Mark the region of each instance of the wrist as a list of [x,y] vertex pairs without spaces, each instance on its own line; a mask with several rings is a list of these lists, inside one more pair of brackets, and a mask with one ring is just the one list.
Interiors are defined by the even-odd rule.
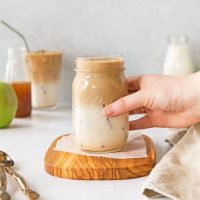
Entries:
[[[188,93],[192,93],[191,99],[192,107],[192,109],[195,115],[198,117],[200,123],[200,71],[197,72],[192,74],[187,77],[187,82],[190,87],[189,90],[191,91]],[[192,101],[193,98],[194,101]]]
[[200,71],[197,72],[187,76],[187,81],[190,86],[191,84],[191,90],[195,90],[193,91],[198,92],[198,94],[195,94],[200,97],[200,86],[199,88],[200,80]]

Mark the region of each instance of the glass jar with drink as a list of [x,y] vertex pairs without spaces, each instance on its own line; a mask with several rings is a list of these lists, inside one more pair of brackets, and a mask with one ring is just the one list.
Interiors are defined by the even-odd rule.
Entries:
[[101,113],[104,106],[111,103],[128,94],[128,89],[126,80],[124,75],[123,58],[121,57],[78,57],[76,61],[76,76],[73,82],[73,132],[75,141],[82,150],[93,152],[112,152],[121,150],[126,144],[128,136],[128,115],[127,113],[117,117],[109,118],[106,117]]
[[31,83],[28,74],[28,72],[25,61],[25,52],[26,54],[25,48],[9,48],[8,51],[8,59],[6,67],[5,77],[5,81],[11,84],[13,87],[16,93],[18,100],[18,107],[17,112],[15,117],[19,118],[23,117],[27,117],[31,116],[32,107],[31,102]]

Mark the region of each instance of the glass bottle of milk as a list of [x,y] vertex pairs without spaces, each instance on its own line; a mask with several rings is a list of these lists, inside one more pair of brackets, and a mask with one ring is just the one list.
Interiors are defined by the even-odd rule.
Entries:
[[190,54],[188,46],[188,42],[189,40],[187,36],[170,36],[168,40],[168,47],[167,54],[165,59],[164,64],[163,74],[168,75],[176,75],[174,76],[181,75],[186,75],[194,72],[194,67]]

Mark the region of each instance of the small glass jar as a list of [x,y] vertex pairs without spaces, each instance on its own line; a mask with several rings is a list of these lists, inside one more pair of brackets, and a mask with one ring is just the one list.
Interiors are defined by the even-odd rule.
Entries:
[[5,81],[11,84],[13,87],[16,93],[18,100],[18,107],[15,118],[22,118],[31,116],[32,109],[31,98],[31,82],[28,76],[28,72],[27,67],[25,61],[25,55],[26,51],[24,47],[20,48],[9,48],[8,51],[8,60],[6,66],[5,77]]
[[93,152],[112,152],[121,150],[126,144],[128,136],[128,113],[116,117],[108,118],[102,114],[103,107],[128,94],[128,89],[127,82],[124,75],[123,58],[121,57],[78,57],[76,61],[76,76],[73,83],[73,131],[75,141],[82,150]]

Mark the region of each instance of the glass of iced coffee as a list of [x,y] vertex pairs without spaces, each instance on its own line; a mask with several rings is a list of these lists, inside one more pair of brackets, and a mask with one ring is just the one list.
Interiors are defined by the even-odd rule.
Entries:
[[107,105],[128,94],[128,89],[126,80],[124,75],[123,58],[121,57],[78,57],[76,61],[76,76],[73,82],[73,132],[75,141],[82,150],[93,152],[111,152],[120,150],[126,145],[128,134],[128,115],[127,113],[117,117],[109,118],[105,117],[102,113],[102,108]]
[[37,52],[30,52],[26,54],[26,60],[28,65],[29,73],[30,78],[32,83],[32,104],[34,108],[42,108],[51,107],[55,106],[57,102],[58,92],[58,88],[60,79],[60,75],[62,58],[62,52],[58,51],[39,51]]

